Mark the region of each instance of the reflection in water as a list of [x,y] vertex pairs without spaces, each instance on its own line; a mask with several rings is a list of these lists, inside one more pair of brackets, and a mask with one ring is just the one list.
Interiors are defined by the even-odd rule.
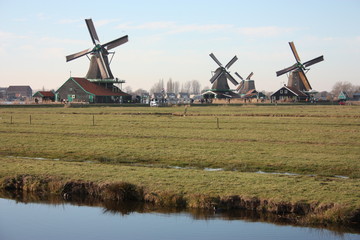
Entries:
[[[77,235],[77,239],[110,239],[116,238],[129,239],[170,239],[216,239],[215,236],[224,239],[235,239],[244,238],[261,239],[265,237],[269,239],[337,239],[360,239],[360,235],[351,233],[360,233],[359,229],[349,229],[334,227],[326,229],[295,227],[288,224],[284,220],[273,214],[261,214],[250,211],[237,211],[219,212],[199,210],[190,210],[184,211],[177,209],[163,209],[150,204],[131,202],[122,203],[110,201],[106,202],[100,202],[95,199],[73,199],[70,203],[57,196],[43,196],[20,192],[0,192],[0,198],[13,199],[23,204],[11,204],[12,201],[1,199],[0,208],[0,240],[9,235],[3,235],[12,227],[5,227],[11,223],[12,218],[16,219],[16,223],[22,226],[14,235],[13,239],[22,239],[21,230],[25,231],[27,225],[31,226],[32,222],[26,221],[31,215],[35,214],[32,219],[41,222],[56,222],[55,229],[44,230],[43,223],[38,226],[44,232],[45,236],[33,235],[37,239],[49,239],[50,235],[46,235],[47,230],[58,232],[56,236],[51,236],[51,239],[63,239],[65,231],[72,234],[82,232],[81,236]],[[57,223],[63,214],[65,219],[72,219],[63,222]],[[98,231],[103,232],[98,238],[92,237]],[[21,207],[17,211],[4,205],[9,204],[14,208]],[[42,203],[48,205],[35,205],[27,203]],[[49,204],[55,206],[49,210]],[[40,210],[43,206],[48,210]],[[266,224],[270,222],[277,225]],[[147,235],[142,231],[148,231]]]

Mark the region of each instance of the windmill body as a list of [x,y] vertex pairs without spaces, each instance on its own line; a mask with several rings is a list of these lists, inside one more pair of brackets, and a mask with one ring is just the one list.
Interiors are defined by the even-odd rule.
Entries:
[[288,82],[287,86],[291,87],[292,88],[299,89],[297,90],[303,91],[307,89],[304,84],[300,76],[301,73],[299,71],[295,70],[294,70],[290,72],[288,78]]
[[217,90],[224,91],[224,90],[228,91],[230,88],[228,84],[228,83],[227,79],[226,74],[222,74],[223,69],[219,67],[219,68],[215,71],[214,76],[216,75],[218,76],[216,80],[213,83],[212,88],[213,90]]
[[296,62],[295,64],[289,67],[282,70],[276,72],[277,76],[280,76],[286,73],[289,73],[288,86],[297,89],[297,90],[307,92],[305,91],[310,91],[312,88],[306,76],[306,72],[310,69],[306,68],[308,67],[324,60],[323,56],[320,56],[304,63],[301,63],[301,61],[294,44],[293,42],[289,42],[290,47],[295,58]]
[[235,73],[241,80],[241,81],[236,90],[237,90],[238,93],[242,95],[247,93],[252,90],[256,90],[255,85],[255,81],[250,79],[253,75],[253,73],[252,71],[246,79],[243,79],[236,71]]

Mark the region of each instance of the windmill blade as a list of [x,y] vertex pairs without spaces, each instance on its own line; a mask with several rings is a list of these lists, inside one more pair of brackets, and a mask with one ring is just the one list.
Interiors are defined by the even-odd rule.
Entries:
[[210,55],[210,56],[221,68],[222,66],[222,65],[218,60],[212,52]]
[[318,57],[304,63],[303,65],[306,67],[307,67],[322,61],[324,60],[323,56],[319,56],[321,57]]
[[236,71],[235,74],[236,75],[242,80],[244,80]]
[[234,56],[225,67],[227,69],[229,69],[232,64],[237,61],[238,57],[237,59],[237,56]]
[[101,75],[103,79],[109,78],[110,77],[108,72],[107,69],[106,64],[103,57],[101,52],[97,52],[96,55],[97,61]]
[[230,74],[231,73],[226,72],[226,77],[227,75],[228,80],[230,80],[235,86],[239,84]]
[[250,80],[253,75],[253,72],[251,72],[247,78],[246,79],[246,80]]
[[95,45],[100,44],[100,42],[94,26],[92,19],[85,19],[89,32],[93,42]]
[[244,86],[244,80],[242,80],[236,90],[238,91],[242,89]]
[[124,36],[115,40],[114,40],[102,45],[104,48],[105,46],[107,50],[113,49],[114,48],[127,42],[128,42],[128,35],[127,35],[125,36]]
[[300,69],[299,73],[300,79],[301,79],[303,84],[304,84],[305,90],[308,91],[312,89],[312,88],[303,70],[304,69]]
[[296,69],[298,68],[297,64],[294,64],[294,65],[284,69],[276,72],[276,75],[279,76],[291,71]]
[[297,62],[300,62],[300,58],[295,47],[294,43],[293,42],[289,42],[290,47]]
[[66,56],[66,62],[71,61],[75,59],[90,53],[92,52],[92,48],[91,48],[84,50],[80,52]]
[[218,68],[215,73],[214,75],[210,80],[211,83],[214,83],[216,80],[217,79],[225,72],[220,69],[222,68]]

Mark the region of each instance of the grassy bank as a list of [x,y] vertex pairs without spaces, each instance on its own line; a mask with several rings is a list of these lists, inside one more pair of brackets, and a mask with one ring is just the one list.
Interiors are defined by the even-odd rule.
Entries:
[[[301,220],[311,222],[342,222],[355,221],[360,208],[359,182],[360,174],[360,110],[359,106],[261,106],[245,105],[241,106],[172,107],[166,108],[132,107],[46,108],[0,108],[0,173],[3,183],[10,182],[8,178],[26,174],[42,179],[53,178],[60,183],[55,191],[63,191],[65,183],[83,181],[85,187],[95,184],[98,192],[104,184],[126,182],[135,186],[138,196],[152,202],[184,205],[188,207],[209,207],[213,205],[253,208],[259,211],[294,214],[307,213]],[[256,171],[292,174],[260,174]],[[223,171],[204,171],[205,168],[216,169]],[[58,160],[39,160],[35,158],[45,158]],[[334,177],[341,175],[349,178]]]
[[[190,169],[157,168],[114,165],[85,162],[70,162],[47,160],[24,159],[8,157],[1,159],[0,174],[2,187],[22,189],[26,191],[49,191],[59,194],[90,195],[105,200],[121,200],[121,198],[151,202],[163,206],[205,208],[211,208],[215,206],[223,208],[243,208],[286,215],[293,221],[301,223],[338,223],[347,224],[352,221],[356,221],[360,214],[360,186],[358,180],[337,178],[247,173],[228,171],[209,171]],[[130,192],[126,193],[126,187]]]

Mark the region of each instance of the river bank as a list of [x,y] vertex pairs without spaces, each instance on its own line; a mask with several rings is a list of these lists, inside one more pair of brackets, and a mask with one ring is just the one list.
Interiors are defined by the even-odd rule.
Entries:
[[270,213],[278,215],[282,220],[301,225],[312,225],[319,226],[334,225],[352,226],[360,224],[360,201],[357,195],[360,191],[360,187],[357,180],[353,179],[307,176],[280,175],[236,172],[228,171],[208,171],[192,169],[177,169],[131,166],[125,166],[84,162],[67,162],[63,161],[24,159],[8,157],[1,159],[0,182],[0,187],[5,190],[14,192],[18,191],[35,193],[40,195],[46,193],[56,194],[67,200],[95,199],[99,201],[134,201],[151,203],[159,207],[171,207],[185,209],[208,209],[218,211],[238,209],[245,209],[260,213]]

